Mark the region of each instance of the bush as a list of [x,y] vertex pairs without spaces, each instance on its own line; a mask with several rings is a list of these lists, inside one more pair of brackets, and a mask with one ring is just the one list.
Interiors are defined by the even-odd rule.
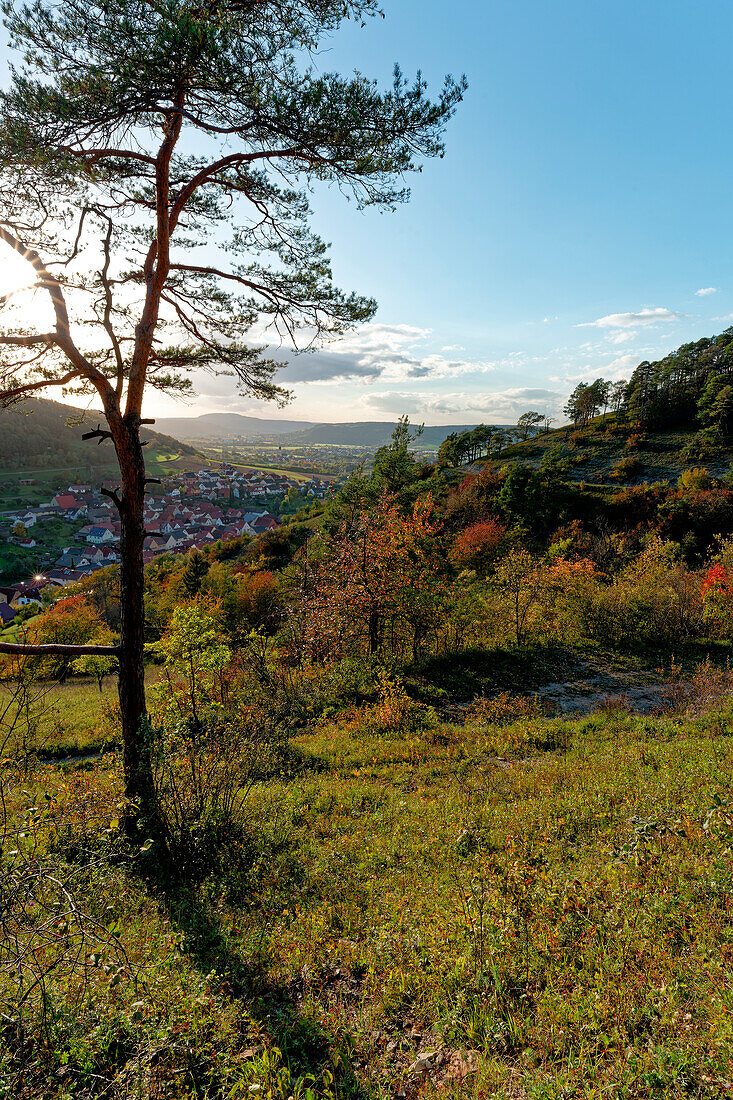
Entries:
[[722,441],[716,430],[704,429],[691,437],[682,449],[680,455],[684,462],[701,462],[711,459],[722,451]]
[[541,718],[543,712],[537,696],[514,696],[505,691],[497,695],[489,698],[481,698],[475,701],[468,712],[469,717],[485,725],[513,723],[522,718],[530,719]]
[[694,467],[683,471],[678,481],[678,488],[684,492],[695,493],[707,490],[711,488],[713,484],[713,480],[705,467]]
[[152,757],[158,809],[165,836],[177,872],[196,877],[219,865],[227,853],[236,849],[245,827],[244,806],[253,781],[274,771],[283,761],[287,743],[283,731],[275,722],[265,693],[256,694],[243,704],[237,691],[239,670],[221,636],[215,616],[200,600],[175,608],[169,629],[158,645],[165,658],[163,677],[153,690],[153,720],[147,730]]
[[626,445],[629,449],[637,450],[642,448],[647,443],[648,439],[647,435],[644,433],[634,433],[627,438]]
[[617,462],[612,468],[610,476],[614,479],[619,481],[626,480],[637,475],[641,469],[641,464],[636,456],[626,456]]
[[366,732],[377,735],[404,734],[432,728],[437,724],[437,717],[432,707],[424,707],[410,698],[402,684],[390,678],[386,671],[382,671],[379,680],[379,702],[361,714],[356,722]]
[[492,516],[486,520],[469,526],[457,535],[449,552],[449,560],[459,568],[471,568],[483,572],[487,571],[497,557],[506,535],[506,526]]
[[562,722],[548,721],[544,718],[541,704],[537,696],[514,696],[507,692],[503,692],[493,697],[480,699],[468,710],[468,721],[481,735],[481,746],[484,752],[503,757],[520,757],[530,752],[566,750],[569,745],[568,731]]

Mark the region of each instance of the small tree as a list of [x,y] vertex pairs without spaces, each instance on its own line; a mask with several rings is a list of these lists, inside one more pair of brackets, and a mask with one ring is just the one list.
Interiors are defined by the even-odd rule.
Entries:
[[291,584],[295,589],[293,604],[298,631],[293,639],[298,649],[316,659],[365,652],[373,655],[384,649],[395,652],[404,650],[407,641],[416,656],[427,631],[436,621],[445,587],[436,540],[439,526],[433,515],[433,500],[429,497],[417,501],[408,515],[403,514],[394,496],[384,493],[373,507],[362,512],[355,524],[344,523],[335,535],[312,539],[296,558]]
[[400,418],[392,434],[390,444],[379,448],[374,459],[372,477],[372,485],[377,492],[399,493],[408,489],[416,481],[418,474],[418,466],[409,446],[423,433],[423,426],[419,426],[411,432],[408,415]]
[[530,611],[537,602],[540,596],[542,581],[538,564],[527,549],[521,548],[513,548],[508,555],[499,562],[496,571],[496,580],[499,586],[507,595],[511,625],[516,645],[523,645],[527,637]]
[[517,429],[522,440],[526,440],[530,434],[539,430],[540,425],[544,422],[545,418],[542,414],[532,411],[528,411],[520,416],[517,422]]
[[493,517],[489,517],[464,529],[457,535],[449,552],[449,560],[460,568],[472,568],[485,574],[494,562],[506,535],[506,526]]
[[7,404],[50,388],[97,397],[107,423],[83,438],[112,439],[120,467],[121,491],[106,490],[120,513],[121,645],[105,655],[118,657],[126,794],[153,815],[156,795],[145,741],[143,515],[146,475],[140,432],[146,390],[188,392],[192,369],[229,374],[248,393],[281,401],[287,394],[272,381],[277,364],[248,334],[258,321],[278,338],[294,341],[302,329],[306,346],[373,316],[375,302],[334,287],[324,242],[309,229],[308,190],[319,181],[352,191],[360,205],[391,207],[409,198],[402,179],[422,158],[442,154],[442,129],[463,95],[464,83],[448,79],[436,103],[429,100],[421,77],[409,85],[396,69],[393,86],[384,92],[359,74],[346,79],[308,65],[308,57],[345,20],[378,14],[377,0],[65,0],[9,0],[4,8],[10,40],[22,59],[0,101],[0,239],[24,260],[51,308],[51,326],[32,333],[10,321],[0,333],[0,400]]
[[[118,669],[116,658],[98,654],[89,654],[80,657],[73,661],[72,668],[77,674],[89,676],[96,680],[101,695],[104,679]],[[112,645],[117,641],[111,631],[102,629],[91,639],[98,645]]]

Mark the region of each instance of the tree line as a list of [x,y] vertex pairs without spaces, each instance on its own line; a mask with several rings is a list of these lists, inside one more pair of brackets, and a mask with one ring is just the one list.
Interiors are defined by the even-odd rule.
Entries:
[[599,377],[591,383],[580,382],[570,395],[563,411],[575,427],[581,428],[596,417],[609,411],[625,414],[632,423],[643,429],[660,429],[678,427],[697,427],[715,434],[728,435],[733,427],[733,327],[718,335],[684,344],[660,360],[640,362],[629,380],[610,381]]

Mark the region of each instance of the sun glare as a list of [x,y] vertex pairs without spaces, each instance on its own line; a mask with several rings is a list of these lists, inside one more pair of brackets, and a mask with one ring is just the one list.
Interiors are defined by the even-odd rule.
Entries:
[[29,264],[14,253],[8,246],[0,245],[0,298],[6,299],[0,314],[0,323],[12,328],[27,327],[30,332],[41,326],[47,326],[50,315],[50,306],[47,293],[37,289],[33,271]]
[[6,295],[34,283],[33,272],[29,264],[18,256],[9,246],[3,243],[0,247],[0,294]]

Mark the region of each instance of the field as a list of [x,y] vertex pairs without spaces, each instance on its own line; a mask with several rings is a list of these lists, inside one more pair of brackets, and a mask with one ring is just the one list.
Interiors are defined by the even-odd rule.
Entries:
[[[38,762],[12,786],[12,809],[20,817],[31,806],[48,805],[37,835],[68,874],[78,874],[81,903],[110,924],[110,942],[86,969],[86,978],[60,971],[50,980],[45,1034],[30,1045],[23,1094],[60,1096],[397,1097],[449,1095],[557,1100],[561,1097],[719,1097],[732,1094],[733,1005],[731,891],[733,711],[720,701],[712,711],[643,717],[608,708],[576,722],[489,712],[449,724],[428,710],[404,723],[365,710],[334,723],[318,722],[295,737],[287,762],[248,793],[245,832],[227,859],[179,882],[156,877],[155,862],[136,865],[115,854],[121,764],[114,751],[91,759]],[[100,746],[106,736],[96,684],[60,688],[54,699],[68,749]]]

